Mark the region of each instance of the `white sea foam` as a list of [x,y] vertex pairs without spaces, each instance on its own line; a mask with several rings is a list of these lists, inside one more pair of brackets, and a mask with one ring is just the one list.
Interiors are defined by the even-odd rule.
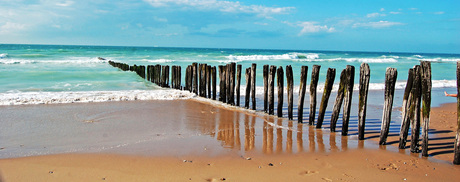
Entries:
[[226,62],[230,61],[234,62],[249,61],[254,61],[273,60],[312,60],[317,59],[319,58],[319,54],[313,53],[297,53],[293,52],[295,53],[290,53],[278,55],[230,55],[225,57],[229,60],[220,61],[222,62]]
[[12,58],[4,59],[0,59],[0,64],[37,64],[41,63],[52,64],[82,64],[105,63],[109,61],[107,60],[101,60],[97,58],[93,57],[69,57],[68,59],[64,60],[42,60],[22,59],[10,59]]
[[0,54],[0,59],[8,58],[8,54],[7,53],[4,53]]
[[191,98],[195,96],[195,94],[185,91],[174,90],[166,89],[160,89],[158,90],[136,90],[114,91],[99,91],[65,92],[18,92],[0,93],[0,105],[20,105],[43,104],[73,103],[86,103],[95,102],[118,101],[148,100],[166,100],[187,99]]
[[153,63],[165,63],[174,62],[174,60],[166,59],[159,59],[149,60],[145,59],[142,61],[145,61]]
[[342,59],[348,62],[354,62],[371,63],[394,63],[399,61],[395,60],[398,58],[389,57],[391,58],[382,57],[384,58],[344,58]]
[[460,61],[460,59],[454,59],[438,58],[432,58],[428,59],[426,58],[422,58],[424,59],[419,59],[423,61],[438,62],[455,62]]

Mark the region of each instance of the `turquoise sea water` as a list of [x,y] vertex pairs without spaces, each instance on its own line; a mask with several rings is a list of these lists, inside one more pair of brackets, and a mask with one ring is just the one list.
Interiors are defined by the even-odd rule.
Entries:
[[[321,65],[319,90],[321,90],[326,74],[327,68],[337,68],[336,84],[340,73],[348,64],[356,67],[355,84],[358,84],[359,72],[359,67],[362,62],[369,63],[371,71],[370,90],[382,90],[384,86],[385,71],[387,67],[398,68],[398,89],[403,89],[407,75],[407,71],[422,60],[432,61],[433,88],[451,88],[456,87],[456,62],[460,60],[460,54],[395,53],[383,52],[312,51],[306,50],[268,50],[246,49],[188,48],[136,47],[45,45],[0,45],[0,105],[25,104],[106,101],[110,100],[163,99],[173,99],[192,96],[182,92],[173,92],[162,89],[142,79],[132,72],[124,72],[110,66],[106,60],[100,60],[96,57],[102,57],[106,59],[129,64],[146,65],[162,64],[183,66],[181,71],[185,72],[185,67],[193,62],[206,63],[215,66],[235,62],[242,65],[244,70],[253,63],[257,63],[257,81],[258,91],[262,86],[262,69],[264,64],[280,66],[292,65],[294,72],[294,84],[298,87],[300,75],[300,66],[305,65],[309,66],[309,74],[307,84],[309,84],[312,64]],[[245,82],[243,77],[242,84]]]

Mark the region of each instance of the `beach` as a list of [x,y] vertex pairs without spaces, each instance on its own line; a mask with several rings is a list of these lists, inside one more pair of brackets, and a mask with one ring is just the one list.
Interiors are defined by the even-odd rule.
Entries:
[[0,173],[2,181],[253,181],[257,180],[270,181],[371,181],[439,181],[454,181],[460,177],[460,168],[451,164],[453,157],[453,143],[455,139],[456,104],[445,104],[440,107],[432,109],[430,128],[433,132],[430,136],[430,157],[424,159],[417,154],[409,154],[409,149],[401,151],[397,149],[397,133],[390,133],[389,145],[377,146],[378,133],[371,131],[366,134],[366,141],[359,141],[352,131],[349,136],[342,137],[339,132],[331,133],[326,129],[317,129],[307,124],[298,124],[285,118],[278,118],[261,113],[227,106],[216,102],[195,99],[164,101],[133,101],[67,104],[0,106],[3,124],[2,137],[8,136],[0,150]]

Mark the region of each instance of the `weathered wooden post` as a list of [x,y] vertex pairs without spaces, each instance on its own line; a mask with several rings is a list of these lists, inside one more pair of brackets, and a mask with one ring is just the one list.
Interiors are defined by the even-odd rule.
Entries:
[[288,119],[291,120],[293,119],[293,74],[291,65],[287,65],[286,68],[287,87],[288,103]]
[[192,92],[198,95],[198,63],[194,62],[196,63],[192,63]]
[[412,125],[411,134],[411,153],[415,153],[419,152],[419,145],[420,123],[420,114],[421,92],[421,69],[419,65],[416,65],[414,69],[415,76],[414,77],[414,83],[412,89],[412,94],[414,99],[411,104],[410,112],[411,116],[411,127]]
[[386,72],[385,81],[385,98],[383,111],[382,122],[380,137],[379,145],[383,145],[386,144],[386,140],[388,136],[391,118],[392,107],[393,103],[395,85],[397,78],[397,72],[396,68],[387,68]]
[[187,65],[185,76],[185,90],[187,90],[191,92],[192,92],[191,85],[191,81],[192,75],[191,77],[192,72],[191,71],[192,67],[190,64],[188,67]]
[[263,68],[263,76],[264,92],[264,99],[263,97],[264,101],[264,112],[268,113],[268,81],[269,69],[269,65],[264,65]]
[[431,104],[431,89],[432,85],[431,78],[431,62],[427,61],[421,61],[421,85],[422,93],[421,92],[422,99],[422,130],[422,156],[427,157],[428,157],[428,134],[430,118]]
[[161,87],[165,87],[166,85],[166,66],[164,65],[160,66],[162,67],[162,71],[161,76],[160,85]]
[[226,83],[225,85],[226,81],[225,77],[226,73],[226,66],[220,65],[219,66],[219,72],[220,84],[219,101],[223,101],[221,102],[226,103],[226,87],[225,89]]
[[283,105],[284,87],[284,74],[283,67],[279,66],[277,70],[277,77],[278,95],[277,113],[278,118],[279,117],[282,117]]
[[308,66],[302,66],[301,69],[301,73],[299,90],[299,94],[298,111],[298,123],[303,123],[303,111],[304,103],[306,88],[307,74],[308,70]]
[[400,132],[399,139],[399,149],[405,149],[408,133],[410,126],[410,105],[413,99],[413,95],[411,93],[413,84],[414,76],[414,69],[410,68],[408,72],[408,77],[407,79],[405,91],[403,96],[402,111],[402,116],[401,114],[402,119]]
[[268,79],[268,95],[269,101],[268,99],[269,110],[268,108],[269,112],[268,113],[272,115],[274,114],[274,85],[276,73],[276,66],[272,66],[274,65],[270,66],[269,74]]
[[212,97],[211,88],[212,90],[211,77],[212,77],[211,72],[211,67],[209,64],[206,68],[206,79],[207,85],[206,83],[207,87],[207,98],[211,98]]
[[242,66],[243,65],[239,64],[237,66],[236,83],[237,81],[236,88],[236,106],[240,106],[240,90],[241,78],[241,74]]
[[228,103],[231,105],[235,105],[235,79],[236,63],[233,62],[228,65],[229,69],[229,88],[228,86],[229,92],[229,99]]
[[206,80],[207,76],[206,74],[207,64],[200,64],[200,81],[199,86],[200,84],[200,91],[199,89],[200,95],[200,96],[205,98],[207,97],[206,93],[207,89]]
[[154,67],[156,67],[156,72],[155,70],[156,74],[156,84],[161,87],[162,85],[161,86],[162,82],[161,84],[162,76],[162,66],[158,64]]
[[319,111],[318,116],[316,128],[321,128],[323,123],[326,110],[328,103],[329,98],[331,93],[335,78],[336,73],[336,69],[332,68],[328,68],[325,82],[324,89],[321,102]]
[[216,89],[217,75],[216,66],[214,66],[211,68],[212,80],[212,92],[213,94],[212,99],[215,100],[216,100],[217,95],[216,93]]
[[335,132],[336,130],[336,126],[338,118],[342,104],[344,96],[344,90],[346,87],[346,78],[347,70],[345,69],[343,69],[342,73],[341,71],[339,86],[337,93],[336,99],[334,104],[331,116],[330,127],[331,132]]
[[342,124],[342,136],[346,136],[348,133],[349,120],[350,116],[351,107],[353,91],[354,84],[354,80],[355,70],[354,66],[348,65],[347,66],[347,82],[346,87],[344,91],[345,92],[344,95],[343,113]]
[[251,69],[251,90],[252,106],[252,110],[256,110],[256,66],[258,66],[254,63],[253,62]]
[[358,124],[358,136],[359,140],[364,140],[365,126],[367,103],[368,92],[370,77],[370,69],[368,64],[366,63],[362,63],[360,67],[360,71],[359,92],[359,103]]
[[456,165],[460,165],[460,61],[457,61],[457,68],[456,72],[457,78],[457,128],[456,139],[454,145],[454,155],[453,164]]
[[314,123],[316,112],[317,93],[317,86],[319,78],[320,67],[322,66],[318,65],[313,65],[312,72],[312,74],[310,86],[310,106],[309,121],[309,125],[314,125]]
[[251,84],[251,68],[247,68],[246,71],[246,85],[245,106],[246,109],[249,109],[250,98]]

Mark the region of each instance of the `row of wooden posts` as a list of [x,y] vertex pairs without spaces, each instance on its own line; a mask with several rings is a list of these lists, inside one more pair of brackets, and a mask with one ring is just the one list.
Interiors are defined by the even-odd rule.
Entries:
[[[402,120],[399,143],[399,149],[405,149],[409,130],[412,127],[410,151],[415,153],[419,151],[419,142],[420,126],[422,130],[422,141],[421,148],[422,156],[428,156],[428,132],[431,104],[431,64],[427,61],[421,61],[420,65],[414,66],[409,72],[402,105]],[[217,80],[216,66],[194,63],[186,67],[184,88],[181,84],[181,66],[171,66],[171,85],[169,85],[169,73],[170,69],[168,65],[148,65],[146,71],[145,66],[131,66],[121,63],[109,61],[112,66],[117,67],[125,71],[129,70],[136,72],[139,76],[160,86],[165,87],[190,91],[202,97],[217,100],[216,86]],[[348,135],[348,129],[353,91],[355,70],[354,66],[349,65],[341,72],[338,91],[331,115],[330,130],[335,133],[337,121],[343,104],[342,136]],[[263,65],[264,103],[264,112],[274,115],[275,77],[277,78],[278,95],[277,116],[283,118],[284,86],[284,70],[282,66],[277,67],[273,65]],[[242,64],[230,63],[226,65],[219,65],[219,101],[232,105],[240,106],[240,88],[242,69]],[[385,79],[385,96],[379,145],[385,145],[388,138],[397,72],[396,68],[387,68]],[[370,76],[370,69],[368,64],[362,63],[360,67],[359,89],[358,138],[364,140],[367,100]],[[328,68],[316,124],[316,128],[322,128],[327,106],[335,78],[336,68]],[[256,63],[245,69],[246,89],[244,107],[249,109],[252,101],[251,109],[256,110]],[[308,120],[309,125],[315,125],[316,101],[317,103],[316,93],[321,65],[313,65],[310,86],[310,110]],[[298,106],[298,122],[303,124],[303,114],[308,66],[301,66]],[[293,120],[293,73],[291,65],[287,65],[286,69],[288,113],[288,119]],[[454,164],[460,164],[460,147],[456,147]]]

